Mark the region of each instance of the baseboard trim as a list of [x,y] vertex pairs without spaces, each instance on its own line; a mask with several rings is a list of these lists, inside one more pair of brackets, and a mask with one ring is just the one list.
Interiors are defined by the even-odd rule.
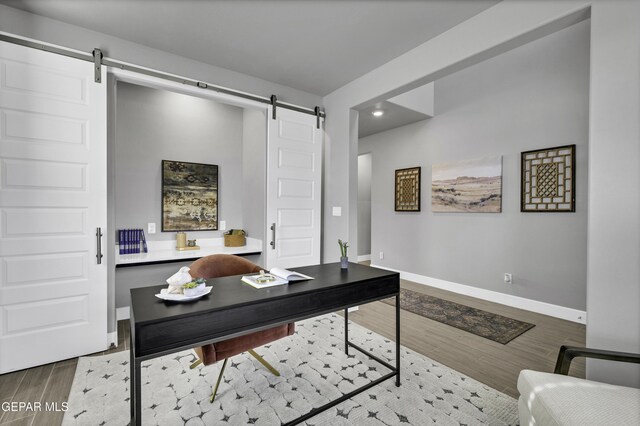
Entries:
[[118,345],[118,335],[117,331],[112,332],[108,333],[107,334],[107,341],[108,347],[111,347],[112,345],[117,347]]
[[131,307],[127,306],[125,307],[121,307],[116,309],[116,321],[125,320],[130,318],[130,308]]
[[538,313],[574,322],[582,324],[586,324],[587,312],[579,310],[520,297],[448,281],[386,267],[372,264],[371,266],[400,273],[400,277],[409,281],[469,296],[488,301]]
[[362,255],[357,257],[357,261],[360,262],[367,261],[371,261],[371,254],[367,254],[369,255]]

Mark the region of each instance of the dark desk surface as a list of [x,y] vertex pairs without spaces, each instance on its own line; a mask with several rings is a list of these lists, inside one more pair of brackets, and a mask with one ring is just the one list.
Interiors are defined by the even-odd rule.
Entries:
[[132,305],[134,310],[136,324],[163,321],[185,315],[189,316],[195,313],[211,312],[236,306],[240,306],[263,302],[314,290],[326,289],[347,284],[397,275],[398,273],[356,264],[349,264],[349,270],[342,270],[339,263],[295,268],[291,268],[298,272],[314,277],[314,280],[295,282],[290,284],[271,287],[263,289],[257,289],[241,281],[241,275],[206,280],[208,285],[213,287],[209,295],[195,301],[186,303],[166,302],[155,297],[165,285],[137,288],[131,289]]
[[213,287],[209,294],[195,301],[186,303],[167,302],[155,297],[165,285],[131,289],[131,318],[133,331],[136,337],[136,356],[148,356],[202,340],[207,337],[214,341],[218,336],[229,335],[231,331],[239,334],[256,327],[256,324],[275,325],[296,317],[300,319],[352,306],[355,302],[362,303],[399,293],[399,273],[351,263],[347,270],[342,270],[339,263],[299,267],[294,269],[315,279],[262,289],[257,289],[240,281],[241,275],[207,280],[207,284]]

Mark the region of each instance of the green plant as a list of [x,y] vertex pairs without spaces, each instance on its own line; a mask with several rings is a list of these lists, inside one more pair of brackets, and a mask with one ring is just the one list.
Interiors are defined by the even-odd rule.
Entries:
[[206,281],[202,278],[199,278],[195,280],[183,285],[183,288],[187,288],[190,289],[198,287],[200,285]]
[[348,242],[344,242],[340,239],[339,238],[338,242],[340,249],[341,253],[341,257],[347,257]]

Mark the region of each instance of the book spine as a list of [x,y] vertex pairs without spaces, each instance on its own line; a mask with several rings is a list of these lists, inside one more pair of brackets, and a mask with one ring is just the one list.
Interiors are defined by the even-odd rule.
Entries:
[[144,253],[148,253],[148,249],[146,239],[145,234],[143,229],[141,229],[141,236],[142,240],[143,250]]
[[136,246],[137,252],[137,253],[141,253],[142,243],[142,238],[141,233],[142,235],[142,229],[137,229],[136,232],[136,242],[137,248]]
[[131,244],[130,229],[126,229],[125,232],[125,253],[130,254],[131,252]]
[[118,230],[118,237],[119,249],[119,253],[120,255],[124,254],[124,251],[123,230],[119,229],[121,230]]

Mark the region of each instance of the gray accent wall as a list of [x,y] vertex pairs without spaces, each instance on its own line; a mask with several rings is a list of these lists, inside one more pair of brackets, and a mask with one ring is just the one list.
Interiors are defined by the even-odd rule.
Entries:
[[[157,223],[157,234],[147,235],[147,240],[174,240],[176,232],[161,232],[161,222],[162,160],[171,160],[218,165],[218,221],[225,221],[228,229],[242,227],[243,164],[242,159],[243,109],[201,98],[120,82],[117,89],[116,112],[115,166],[115,229],[128,228],[142,228],[146,231],[148,222]],[[223,231],[187,232],[188,238],[207,238],[220,237]]]
[[[171,160],[212,164],[218,165],[219,196],[218,201],[219,220],[226,220],[226,229],[248,228],[250,236],[262,239],[260,217],[264,220],[264,182],[266,147],[266,128],[264,111],[251,111],[210,100],[122,82],[118,82],[115,97],[115,136],[113,140],[114,161],[111,166],[114,174],[114,190],[113,199],[115,227],[111,238],[115,240],[115,230],[122,228],[144,228],[147,240],[175,240],[176,232],[161,232],[161,160]],[[182,266],[188,266],[191,262],[115,268],[115,308],[129,306],[131,288],[161,284]],[[188,238],[220,238],[225,231],[187,231]],[[258,199],[258,207],[249,212],[242,206],[251,199]],[[147,234],[147,222],[156,222],[157,234]],[[249,260],[260,263],[260,256],[249,256]]]
[[[436,81],[435,86],[435,118],[360,139],[359,153],[372,152],[372,263],[421,275],[581,310],[586,308],[589,103],[589,20],[572,26]],[[433,164],[499,155],[503,157],[502,213],[433,213],[430,204],[431,169]],[[575,213],[520,213],[520,152],[569,144],[577,144],[577,205]],[[422,211],[417,213],[398,213],[394,211],[394,169],[422,166]],[[502,275],[507,272],[513,274],[513,284],[504,284]],[[379,251],[384,251],[384,259],[379,259]]]

